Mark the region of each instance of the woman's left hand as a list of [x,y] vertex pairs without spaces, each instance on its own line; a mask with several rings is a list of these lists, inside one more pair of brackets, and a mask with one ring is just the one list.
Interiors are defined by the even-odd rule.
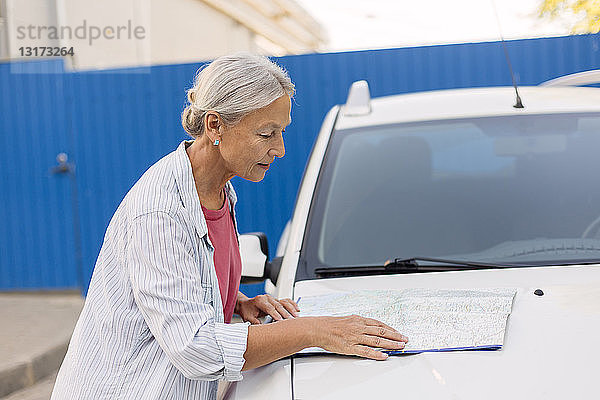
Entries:
[[260,318],[269,315],[276,321],[284,319],[293,318],[299,316],[298,312],[300,311],[297,304],[292,299],[286,299],[278,300],[267,294],[259,295],[250,299],[239,291],[236,306],[234,312],[239,315],[244,321],[248,321],[252,324],[261,324]]

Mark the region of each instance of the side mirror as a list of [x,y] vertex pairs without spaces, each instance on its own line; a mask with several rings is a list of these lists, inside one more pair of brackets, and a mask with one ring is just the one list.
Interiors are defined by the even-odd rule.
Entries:
[[258,283],[270,278],[275,285],[279,273],[282,257],[275,258],[272,262],[268,262],[268,242],[265,234],[261,232],[246,233],[239,236],[240,252],[242,264],[242,276],[241,283]]
[[240,252],[242,264],[242,283],[259,283],[265,279],[265,269],[268,258],[268,242],[265,234],[261,232],[241,234],[239,237]]

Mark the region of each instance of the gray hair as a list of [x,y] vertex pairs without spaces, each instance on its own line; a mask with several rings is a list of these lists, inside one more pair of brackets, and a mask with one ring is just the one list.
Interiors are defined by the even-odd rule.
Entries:
[[193,87],[187,91],[188,104],[182,113],[182,126],[187,133],[195,139],[204,133],[204,117],[208,111],[214,111],[219,114],[224,124],[231,126],[236,124],[246,115],[254,111],[267,106],[286,93],[292,98],[296,90],[285,70],[266,57],[247,53],[238,53],[217,58],[209,64],[199,69],[195,77]]

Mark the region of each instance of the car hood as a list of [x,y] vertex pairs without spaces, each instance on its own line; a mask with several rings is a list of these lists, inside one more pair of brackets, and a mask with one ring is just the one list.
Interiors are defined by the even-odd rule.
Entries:
[[[295,399],[350,399],[404,397],[414,399],[504,399],[508,398],[547,399],[582,398],[598,392],[597,374],[600,357],[600,266],[594,265],[467,271],[327,279],[297,282],[294,297],[325,294],[334,292],[363,289],[442,288],[470,288],[515,287],[517,291],[506,327],[504,347],[498,351],[462,351],[393,356],[385,361],[375,361],[345,356],[327,355],[294,357],[292,369]],[[544,296],[534,295],[535,289],[543,289]]]

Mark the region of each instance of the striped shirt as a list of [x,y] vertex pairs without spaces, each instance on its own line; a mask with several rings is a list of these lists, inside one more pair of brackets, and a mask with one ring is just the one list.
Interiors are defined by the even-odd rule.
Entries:
[[[218,380],[240,381],[249,324],[226,324],[213,259],[214,249],[208,235],[207,226],[196,190],[190,162],[185,149],[188,142],[183,141],[178,148],[148,169],[125,197],[115,213],[107,229],[102,247],[94,269],[86,300],[58,375],[51,400],[76,399],[145,399],[216,399]],[[225,187],[234,221],[236,196],[229,181]]]

